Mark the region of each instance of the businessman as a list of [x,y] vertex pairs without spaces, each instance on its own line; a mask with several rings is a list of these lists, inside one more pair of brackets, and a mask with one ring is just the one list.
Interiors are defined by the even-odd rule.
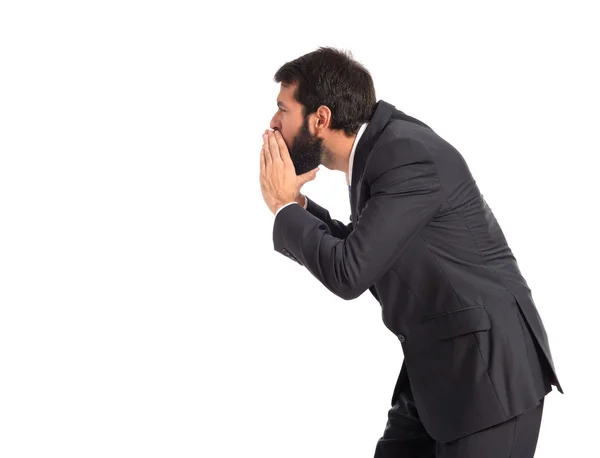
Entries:
[[[380,304],[384,325],[399,339],[405,358],[394,390],[385,428],[375,447],[375,458],[435,457],[450,458],[530,458],[535,454],[545,396],[555,387],[563,393],[556,374],[545,329],[529,289],[499,225],[459,152],[424,123],[376,97],[371,74],[348,54],[332,48],[320,48],[283,65],[274,76],[280,86],[277,111],[264,135],[260,158],[260,186],[265,203],[275,216],[273,233],[274,249],[303,266],[333,294],[350,301],[368,290]],[[331,218],[329,212],[299,192],[303,184],[315,178],[319,165],[346,173],[350,197],[351,216],[349,225]]]

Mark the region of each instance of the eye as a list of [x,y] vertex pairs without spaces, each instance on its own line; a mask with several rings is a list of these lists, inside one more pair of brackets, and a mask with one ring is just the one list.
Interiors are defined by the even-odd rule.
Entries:
[[283,108],[279,107],[279,111],[281,112],[285,112],[285,110]]

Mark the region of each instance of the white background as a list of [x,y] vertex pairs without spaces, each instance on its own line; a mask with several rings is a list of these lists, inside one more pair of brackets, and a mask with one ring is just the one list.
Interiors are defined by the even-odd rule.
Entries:
[[[324,45],[350,50],[373,74],[378,97],[426,123],[461,151],[499,221],[529,283],[546,326],[565,396],[554,391],[547,399],[538,449],[539,457],[592,456],[597,441],[598,325],[598,106],[598,28],[591,2],[389,2],[231,2],[121,1],[92,2],[3,1],[0,5],[0,457],[312,457],[370,458],[384,427],[391,394],[402,360],[401,344],[381,323],[379,304],[367,293],[352,302],[334,297],[303,268],[272,250],[272,216],[262,201],[258,180],[260,137],[274,112],[278,86],[271,80],[279,65]],[[343,174],[322,169],[317,180],[303,190],[339,219],[348,221],[349,207]]]

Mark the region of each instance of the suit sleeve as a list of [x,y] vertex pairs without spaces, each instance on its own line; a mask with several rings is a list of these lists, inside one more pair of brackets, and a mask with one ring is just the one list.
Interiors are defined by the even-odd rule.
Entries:
[[335,236],[328,224],[298,206],[290,206],[282,210],[276,218],[273,231],[275,250],[294,259],[309,270],[322,284],[339,297],[348,300],[358,297],[370,287],[383,274],[389,270],[404,248],[424,228],[437,212],[442,202],[439,179],[436,167],[429,153],[424,146],[408,141],[401,141],[372,152],[371,165],[367,165],[365,176],[370,188],[370,197],[352,231],[344,239]]
[[325,209],[309,198],[305,196],[307,203],[307,211],[325,223],[328,227],[332,236],[337,238],[344,239],[349,235],[352,230],[352,223],[346,224],[331,218],[330,213]]

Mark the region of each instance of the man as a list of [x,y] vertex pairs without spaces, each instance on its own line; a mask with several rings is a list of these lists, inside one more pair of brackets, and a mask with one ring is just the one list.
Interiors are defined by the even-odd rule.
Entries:
[[[260,171],[261,190],[266,204],[275,215],[273,235],[275,249],[308,269],[322,284],[339,297],[350,300],[369,290],[381,305],[384,325],[399,338],[405,357],[391,401],[386,427],[376,446],[375,458],[393,457],[494,458],[522,458],[534,456],[541,420],[544,398],[554,385],[563,393],[556,376],[546,333],[526,282],[496,220],[459,152],[424,123],[382,101],[377,102],[370,72],[345,53],[329,48],[321,48],[283,65],[274,76],[280,87],[277,111],[263,137]],[[300,193],[301,185],[315,178],[318,165],[346,173],[350,193],[351,215],[349,225],[332,219],[328,211]]]

